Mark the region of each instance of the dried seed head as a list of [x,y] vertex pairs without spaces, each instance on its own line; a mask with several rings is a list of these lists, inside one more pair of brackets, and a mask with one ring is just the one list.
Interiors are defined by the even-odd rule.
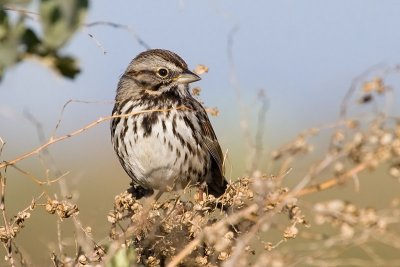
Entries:
[[366,93],[370,93],[374,91],[381,93],[384,92],[384,85],[383,81],[381,77],[376,77],[371,81],[365,82],[362,87],[362,91]]
[[58,202],[60,201],[54,200],[48,199],[48,200],[45,207],[46,211],[51,214],[57,213],[58,216],[63,219],[64,218],[68,218],[72,216],[77,215],[79,212],[77,205],[72,204],[66,201]]
[[287,239],[291,239],[296,237],[298,233],[298,228],[294,225],[287,227],[284,232],[283,235],[284,238]]
[[193,71],[195,74],[200,75],[201,75],[208,72],[209,70],[210,69],[206,66],[202,64],[198,64],[194,70]]
[[270,242],[266,242],[264,245],[264,249],[268,251],[272,251],[272,250],[274,247],[272,243]]
[[353,237],[355,232],[354,228],[349,225],[350,224],[344,223],[342,223],[340,229],[340,234],[343,239],[347,240]]
[[360,124],[358,120],[347,120],[346,122],[346,126],[350,129],[354,129],[359,127]]
[[228,259],[229,255],[228,253],[223,251],[224,252],[220,252],[219,256],[218,254],[218,259],[222,261],[226,261],[224,260]]
[[196,264],[198,264],[200,266],[207,265],[208,261],[207,256],[201,257],[202,256],[197,256],[195,259]]
[[387,145],[391,143],[393,139],[393,135],[390,133],[385,133],[381,136],[380,143],[382,145]]
[[28,212],[22,211],[24,212],[18,212],[17,216],[15,218],[15,222],[18,226],[22,227],[25,220],[29,218],[31,214]]
[[152,256],[149,256],[146,261],[146,266],[154,267],[159,266],[160,266],[160,260]]
[[216,107],[209,107],[207,108],[206,109],[207,113],[208,113],[212,116],[218,116],[219,114],[219,109]]
[[192,95],[197,96],[199,96],[201,92],[201,88],[199,87],[194,87],[192,90]]
[[335,176],[340,176],[344,174],[345,172],[344,164],[341,162],[336,162],[334,165],[334,172]]
[[79,264],[83,265],[87,265],[88,264],[88,260],[86,256],[82,254],[82,255],[79,256],[78,259]]
[[393,153],[396,154],[393,156],[400,156],[400,139],[398,138],[396,138],[392,143],[392,144],[391,148]]
[[343,131],[342,130],[339,130],[335,131],[335,132],[332,137],[333,141],[333,142],[338,143],[339,143],[345,140],[345,135]]

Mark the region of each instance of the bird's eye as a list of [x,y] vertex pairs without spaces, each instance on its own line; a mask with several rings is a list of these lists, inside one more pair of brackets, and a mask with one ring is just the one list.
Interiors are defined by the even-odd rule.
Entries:
[[162,79],[163,78],[167,77],[169,73],[168,69],[164,68],[161,68],[157,70],[158,77],[159,75]]

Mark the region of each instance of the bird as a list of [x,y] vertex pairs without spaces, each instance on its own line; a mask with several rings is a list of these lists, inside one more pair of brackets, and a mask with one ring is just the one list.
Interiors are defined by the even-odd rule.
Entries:
[[200,80],[200,77],[188,69],[187,63],[177,54],[168,50],[160,49],[150,49],[139,54],[132,60],[118,82],[111,122],[111,141],[117,156],[123,168],[132,180],[128,191],[137,199],[154,194],[154,190],[161,192],[183,189],[190,185],[199,186],[217,198],[224,194],[228,184],[223,172],[223,154],[215,133],[206,111],[200,102],[193,97],[189,90],[189,84]]

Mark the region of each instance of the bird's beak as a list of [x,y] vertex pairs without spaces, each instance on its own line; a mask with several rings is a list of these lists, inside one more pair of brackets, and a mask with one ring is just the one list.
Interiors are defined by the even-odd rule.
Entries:
[[176,77],[176,82],[180,84],[187,84],[201,80],[201,78],[197,75],[194,73],[190,71],[187,71],[181,74]]

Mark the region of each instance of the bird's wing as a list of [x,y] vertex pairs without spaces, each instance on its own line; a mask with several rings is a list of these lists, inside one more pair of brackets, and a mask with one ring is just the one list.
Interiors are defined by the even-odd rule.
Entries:
[[204,141],[205,139],[205,144],[207,149],[212,156],[212,157],[215,161],[217,163],[218,167],[222,174],[224,173],[223,168],[223,156],[221,148],[216,137],[215,133],[207,116],[205,116],[201,121],[201,126],[203,130],[205,136]]

